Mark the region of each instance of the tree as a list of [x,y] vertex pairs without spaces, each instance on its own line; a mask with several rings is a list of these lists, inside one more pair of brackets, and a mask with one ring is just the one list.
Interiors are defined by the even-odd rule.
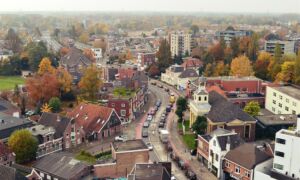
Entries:
[[7,33],[6,37],[5,38],[5,47],[10,50],[11,50],[15,53],[17,53],[21,51],[21,47],[22,43],[21,40],[16,32],[11,28],[10,28]]
[[232,57],[234,58],[238,56],[240,51],[239,48],[239,43],[237,38],[233,37],[230,42],[230,47],[232,50]]
[[148,75],[151,77],[154,77],[158,75],[159,75],[160,72],[158,66],[156,64],[152,64],[152,66],[151,64],[148,71]]
[[198,134],[202,135],[206,133],[207,125],[207,120],[205,116],[198,116],[196,119],[196,120],[192,126],[193,131],[194,131]]
[[282,82],[292,83],[294,79],[295,65],[295,61],[285,61],[281,66],[281,72],[277,74],[276,79],[277,82],[283,81]]
[[102,39],[96,39],[93,44],[93,47],[96,48],[101,48],[102,49],[102,53],[104,54],[106,50],[107,44],[107,43],[104,38],[100,38]]
[[197,25],[193,25],[190,27],[190,31],[191,30],[193,35],[196,35],[199,31],[199,27]]
[[183,115],[184,111],[179,107],[177,107],[175,113],[178,117],[178,121],[181,122],[182,122]]
[[51,65],[51,62],[49,58],[46,57],[42,59],[39,65],[38,74],[41,75],[42,75],[46,73],[55,74],[55,70],[56,72],[55,68]]
[[294,75],[295,76],[294,79],[294,83],[298,85],[300,85],[300,49],[298,52],[298,55],[295,62]]
[[63,47],[60,49],[60,55],[63,56],[64,56],[69,53],[70,49],[71,48]]
[[211,48],[210,46],[209,53],[213,56],[214,60],[214,61],[221,60],[225,59],[224,58],[224,50],[221,45],[222,44],[218,43],[213,46]]
[[37,140],[33,137],[29,130],[23,129],[22,130],[18,130],[14,131],[12,135],[9,137],[8,141],[8,145],[9,149],[13,151],[16,155],[16,162],[19,163],[27,162],[31,160],[35,159],[37,150],[38,148],[38,144]]
[[216,65],[214,69],[213,76],[224,76],[229,74],[227,74],[228,72],[226,71],[229,71],[225,68],[227,68],[223,61],[219,61]]
[[262,79],[267,80],[268,78],[268,67],[270,63],[272,57],[270,53],[265,52],[261,52],[258,57],[255,63],[254,68],[255,72],[255,76],[256,76]]
[[248,53],[247,53],[250,60],[255,61],[257,58],[257,56],[259,48],[258,39],[258,35],[255,33],[253,33],[250,40],[248,51]]
[[102,84],[102,82],[100,78],[101,72],[96,66],[92,65],[88,67],[85,69],[84,74],[79,83],[79,87],[82,93],[83,93],[83,97],[88,100],[94,101],[96,98],[96,96]]
[[54,97],[59,95],[59,83],[55,75],[47,73],[45,73],[45,74],[41,76],[37,75],[33,77],[29,78],[27,78],[25,83],[28,91],[28,94],[31,99],[35,104],[47,102],[49,101],[51,97]]
[[252,67],[249,59],[245,56],[240,56],[235,58],[234,58],[231,63],[231,75],[238,76],[243,76],[241,77],[247,76],[251,76],[253,73]]
[[61,106],[61,102],[59,98],[57,97],[52,97],[49,101],[49,106],[53,112],[57,112],[60,111]]
[[83,32],[79,37],[79,42],[86,44],[89,40],[89,34],[87,32]]
[[242,54],[246,54],[248,53],[249,45],[250,47],[251,38],[247,36],[243,37],[239,39],[239,49],[241,53]]
[[59,88],[61,93],[67,93],[71,91],[72,83],[73,79],[71,74],[66,70],[62,68],[58,68],[57,71],[57,79],[59,83]]
[[83,52],[84,55],[93,62],[96,62],[95,53],[90,49],[84,49]]
[[244,112],[245,112],[252,116],[257,116],[259,114],[260,110],[260,106],[258,102],[256,101],[250,101],[249,104],[248,102],[244,108]]
[[282,52],[281,48],[279,44],[276,44],[274,52],[274,56],[271,60],[269,66],[268,65],[269,76],[272,80],[276,80],[277,74],[281,72],[281,64],[283,63],[282,60]]
[[176,102],[176,106],[177,108],[181,108],[183,111],[186,111],[187,107],[187,102],[186,98],[184,98],[180,96],[177,100]]
[[209,63],[205,66],[204,75],[206,77],[211,77],[213,75],[214,71],[213,65],[210,63]]
[[170,46],[166,39],[163,39],[160,43],[159,49],[156,55],[156,56],[158,59],[158,67],[159,67],[161,72],[165,71],[166,68],[173,64],[173,59],[172,61],[171,55]]
[[48,54],[46,45],[41,41],[37,43],[33,42],[28,44],[25,48],[25,50],[28,54],[29,64],[30,68],[32,71],[36,71],[37,70],[41,60],[42,60],[43,57],[49,57],[49,54]]
[[51,112],[52,108],[50,107],[48,103],[44,103],[46,104],[43,104],[40,110],[42,110],[40,111],[44,113],[45,112]]

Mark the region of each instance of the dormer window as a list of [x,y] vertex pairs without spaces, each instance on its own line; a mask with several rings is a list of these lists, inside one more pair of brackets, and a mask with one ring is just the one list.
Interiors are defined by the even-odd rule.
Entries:
[[198,100],[201,101],[201,96],[200,97],[199,95]]
[[204,100],[207,101],[207,96],[206,97],[205,95]]

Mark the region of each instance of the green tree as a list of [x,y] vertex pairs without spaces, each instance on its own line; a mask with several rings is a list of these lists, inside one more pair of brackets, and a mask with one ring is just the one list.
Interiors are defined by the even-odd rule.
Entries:
[[276,44],[274,52],[274,55],[268,67],[269,75],[269,77],[273,80],[275,80],[277,76],[277,74],[281,72],[281,66],[283,62],[282,59],[282,52],[281,48],[279,44]]
[[239,47],[239,42],[237,38],[233,37],[230,42],[230,47],[232,50],[232,57],[234,58],[238,56],[239,54],[239,50],[240,52]]
[[33,71],[39,70],[38,69],[39,65],[41,61],[44,57],[49,57],[49,54],[48,54],[46,45],[45,45],[42,41],[37,43],[35,42],[30,43],[25,47],[25,51],[28,53],[29,65],[30,69]]
[[163,39],[160,43],[159,49],[156,55],[158,59],[158,67],[159,67],[161,72],[165,71],[166,68],[173,64],[173,59],[172,61],[171,55],[170,46],[166,39]]
[[256,101],[250,101],[249,104],[248,102],[244,108],[244,112],[245,112],[252,116],[257,116],[259,114],[260,110],[260,106],[258,102]]
[[38,148],[38,144],[37,140],[33,137],[29,130],[23,129],[22,130],[18,130],[16,131],[9,137],[8,142],[8,146],[16,155],[16,162],[19,163],[27,162],[31,160],[35,159],[37,150]]
[[177,107],[175,112],[178,117],[178,121],[181,122],[182,122],[183,116],[184,111],[183,111],[181,107]]
[[250,43],[249,44],[248,53],[247,53],[249,58],[251,61],[255,61],[257,58],[257,56],[259,48],[258,39],[258,35],[256,33],[252,33],[254,34],[251,37]]
[[213,65],[210,63],[209,63],[205,66],[204,75],[206,77],[211,77],[213,75],[214,71]]
[[196,119],[196,120],[192,126],[193,131],[197,132],[196,133],[201,135],[206,133],[207,125],[207,118],[204,116],[198,116]]
[[11,28],[10,28],[7,33],[6,37],[5,38],[6,41],[5,45],[7,49],[11,50],[15,53],[17,53],[21,51],[21,47],[22,43],[21,40],[16,32]]
[[176,102],[176,107],[179,108],[181,108],[184,112],[187,108],[187,102],[186,98],[180,97],[179,97]]
[[56,112],[60,111],[61,107],[61,102],[59,98],[57,97],[52,97],[49,101],[49,106],[50,106],[52,111],[55,112]]

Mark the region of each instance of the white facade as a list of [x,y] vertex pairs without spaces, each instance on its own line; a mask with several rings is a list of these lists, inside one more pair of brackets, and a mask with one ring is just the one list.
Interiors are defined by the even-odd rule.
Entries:
[[265,108],[275,114],[300,114],[300,90],[290,86],[274,87],[270,87],[268,86],[266,90]]
[[223,158],[230,149],[227,151],[222,151],[217,139],[217,136],[214,136],[209,142],[209,154],[208,163],[208,167],[211,171],[214,168],[218,169],[217,170],[217,177],[219,178],[223,177],[222,163],[223,159],[222,161]]
[[94,54],[94,56],[97,62],[100,61],[103,56],[102,55],[102,49],[100,48],[91,48],[91,49]]
[[274,40],[270,41],[266,41],[265,44],[264,50],[269,53],[273,55],[274,55],[276,44],[279,44],[281,48],[282,52],[282,54],[294,53],[295,51],[295,42],[293,41],[285,41],[277,40]]
[[288,176],[296,179],[300,177],[300,155],[299,151],[300,145],[300,116],[298,115],[297,124],[297,126],[296,130],[287,130],[283,129],[277,132],[276,135],[275,144],[274,157],[273,166],[273,170],[277,172]]
[[269,170],[272,169],[273,163],[273,158],[270,159],[259,164],[255,166],[253,176],[252,176],[254,180],[276,180],[275,178],[271,177],[270,172]]
[[191,51],[191,47],[192,41],[191,34],[186,33],[182,32],[174,32],[176,33],[172,33],[170,39],[170,44],[171,54],[173,58],[176,54],[177,56],[181,55],[185,55],[185,54],[187,51],[190,56]]

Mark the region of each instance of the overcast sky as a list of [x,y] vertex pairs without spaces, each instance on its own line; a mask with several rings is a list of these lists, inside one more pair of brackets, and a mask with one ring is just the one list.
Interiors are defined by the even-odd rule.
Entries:
[[0,7],[0,11],[63,11],[61,10],[70,11],[140,11],[178,11],[215,12],[230,12],[241,13],[246,12],[269,13],[300,13],[300,0],[0,0],[1,4]]

